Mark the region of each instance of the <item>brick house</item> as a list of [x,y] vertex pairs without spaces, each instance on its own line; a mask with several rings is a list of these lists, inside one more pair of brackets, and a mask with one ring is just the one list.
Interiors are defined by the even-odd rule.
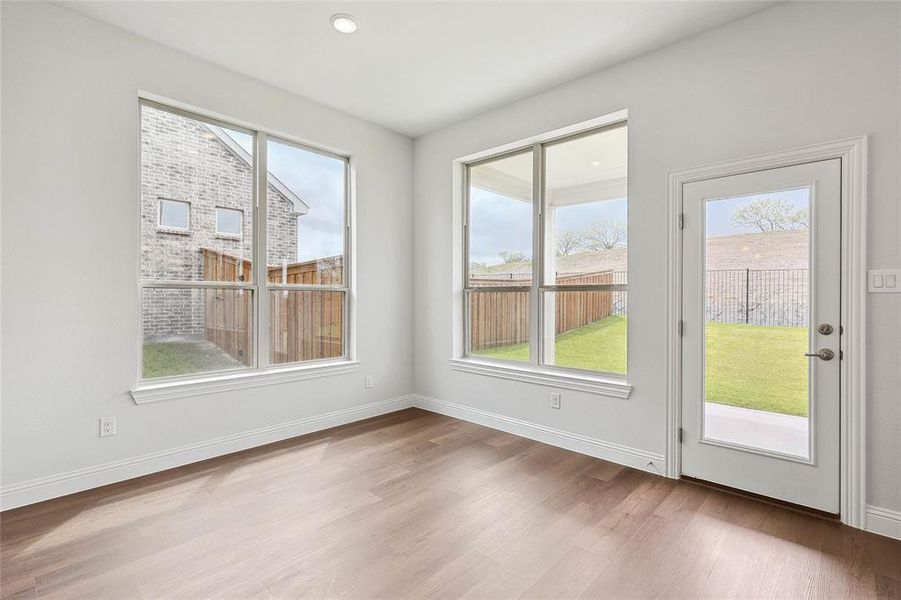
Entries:
[[[141,232],[142,236],[141,277],[146,280],[198,281],[210,278],[204,274],[203,251],[210,250],[237,258],[240,264],[252,258],[253,161],[251,155],[224,129],[144,105],[142,112]],[[145,339],[203,337],[204,322],[202,294],[194,290],[153,289],[145,293],[142,307]],[[309,211],[309,206],[270,173],[268,180],[268,265],[296,263],[298,218]]]

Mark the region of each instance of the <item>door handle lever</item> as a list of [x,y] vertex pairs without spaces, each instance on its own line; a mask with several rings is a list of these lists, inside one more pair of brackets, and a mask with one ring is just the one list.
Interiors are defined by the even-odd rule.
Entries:
[[835,353],[831,349],[825,348],[815,353],[805,353],[804,355],[808,357],[816,357],[822,360],[827,361],[834,359]]

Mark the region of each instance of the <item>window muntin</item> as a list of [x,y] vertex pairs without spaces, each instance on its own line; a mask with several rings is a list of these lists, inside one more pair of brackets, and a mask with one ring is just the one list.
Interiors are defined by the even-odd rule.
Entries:
[[288,187],[293,195],[292,204],[275,207],[270,203],[267,212],[267,287],[269,291],[269,359],[272,364],[286,364],[346,357],[347,305],[347,192],[348,164],[346,159],[314,151],[280,139],[271,138],[267,141],[268,179],[271,188]]
[[[627,267],[627,127],[624,121],[466,165],[464,301],[466,355],[606,374],[621,378],[626,375]],[[512,208],[517,200],[536,209],[518,214]],[[512,261],[510,251],[501,257],[499,246],[517,244]],[[535,162],[540,176],[535,182],[532,173]],[[531,199],[538,197],[541,205],[535,208]]]
[[[320,276],[304,280],[293,263],[268,261],[267,269],[253,269],[256,257],[267,257],[269,226],[264,232],[254,225],[261,218],[267,225],[292,223],[272,245],[279,244],[285,258],[298,257],[301,246],[298,218],[311,212],[298,191],[265,169],[273,143],[265,133],[241,128],[141,99],[141,188],[142,192],[141,283],[142,358],[138,376],[142,380],[195,377],[200,374],[264,368],[272,364],[326,360],[348,356],[347,340],[348,280],[344,260],[350,243],[346,219],[348,204],[347,159],[289,144],[293,149],[323,157],[340,166],[340,183],[329,180],[332,203],[340,206],[337,234],[341,236],[337,267],[330,254],[313,261]],[[300,163],[280,167],[283,178],[292,182],[321,178],[321,174]],[[302,334],[297,355],[297,340],[280,335],[280,324],[286,321]],[[188,206],[186,218],[175,219],[172,208],[159,200],[173,201],[176,211]],[[306,190],[307,199],[318,207],[323,197]],[[268,221],[266,214],[287,214],[287,219]],[[173,236],[184,223],[187,235]],[[311,285],[323,286],[322,291],[305,291]],[[191,198],[191,204],[171,198]]]
[[235,237],[241,237],[243,232],[243,210],[219,207],[216,207],[216,234]]
[[161,228],[174,229],[188,231],[190,227],[190,202],[160,198],[159,201],[159,218],[158,223]]

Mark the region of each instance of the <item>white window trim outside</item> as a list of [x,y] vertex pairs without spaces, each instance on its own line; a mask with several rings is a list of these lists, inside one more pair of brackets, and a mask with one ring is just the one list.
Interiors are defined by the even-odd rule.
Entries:
[[[189,234],[191,230],[191,222],[192,206],[190,201],[176,199],[163,197],[157,197],[157,230],[168,233],[185,234]],[[162,210],[163,202],[169,202],[174,203],[183,204],[187,207],[186,224],[186,228],[162,224]]]
[[[136,386],[129,392],[136,404],[140,404],[230,390],[351,373],[360,367],[356,359],[355,284],[355,162],[352,155],[339,149],[329,148],[262,127],[232,119],[196,107],[147,92],[139,92],[137,118],[138,147],[141,148],[141,106],[146,105],[199,121],[235,129],[254,137],[253,169],[253,260],[256,265],[267,255],[267,232],[266,206],[268,186],[267,173],[265,169],[267,144],[270,139],[345,161],[344,286],[328,286],[285,284],[272,284],[267,281],[267,269],[254,269],[253,282],[180,281],[154,281],[141,279],[141,245],[143,241],[140,221],[138,225],[139,250],[137,260],[138,285]],[[254,294],[253,365],[243,368],[170,377],[143,379],[143,351],[142,294],[147,288],[180,289],[214,288],[219,289],[248,289]],[[269,334],[268,293],[275,290],[297,290],[342,291],[344,296],[343,356],[330,359],[271,365],[269,361]],[[141,152],[138,152],[138,205],[142,202]],[[164,232],[189,234],[190,230],[163,228]]]
[[[610,114],[458,158],[453,163],[453,294],[453,329],[451,367],[457,371],[574,390],[625,399],[631,394],[632,387],[626,376],[540,364],[540,350],[530,349],[530,363],[488,359],[467,354],[468,340],[468,317],[466,303],[466,290],[468,274],[468,196],[468,167],[472,164],[533,148],[533,187],[538,193],[533,192],[533,257],[541,255],[542,229],[538,214],[542,203],[543,189],[543,166],[539,150],[543,145],[623,123],[628,124],[628,110],[622,110]],[[539,320],[537,316],[540,310],[537,288],[540,261],[533,258],[533,272],[530,347],[539,343]]]
[[[231,207],[216,206],[214,211],[215,229],[216,237],[233,240],[243,240],[244,212],[242,209],[229,208]],[[226,232],[219,230],[219,211],[230,211],[239,213],[240,217],[239,224],[239,233]]]

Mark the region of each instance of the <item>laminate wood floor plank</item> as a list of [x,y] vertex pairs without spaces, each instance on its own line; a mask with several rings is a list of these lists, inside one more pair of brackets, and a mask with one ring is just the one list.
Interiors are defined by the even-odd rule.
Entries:
[[447,417],[411,409],[10,511],[0,514],[0,595],[4,598],[255,598],[493,598],[901,598],[901,542],[854,530],[836,523],[687,482],[678,482]]

